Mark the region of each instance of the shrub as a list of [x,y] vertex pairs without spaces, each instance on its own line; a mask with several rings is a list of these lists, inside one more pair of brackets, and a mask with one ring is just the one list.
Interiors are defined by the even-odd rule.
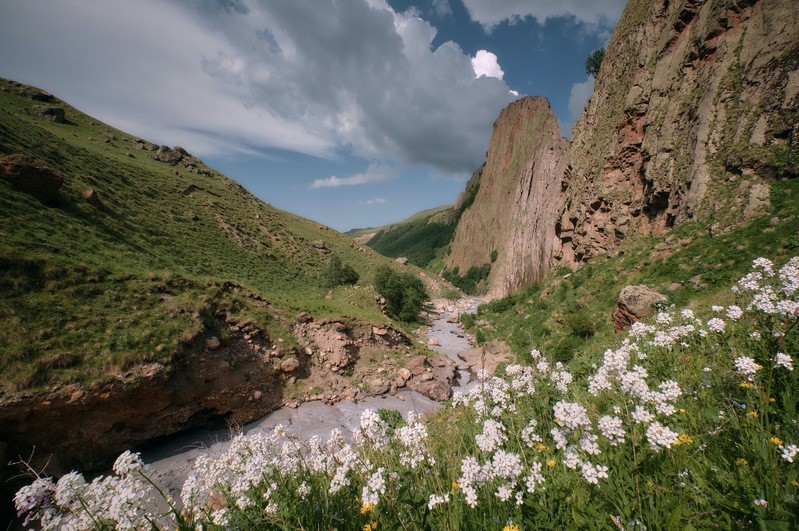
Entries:
[[586,60],[585,67],[586,75],[596,77],[600,70],[601,65],[605,56],[605,48],[599,48],[593,52]]
[[389,315],[400,320],[408,322],[416,321],[424,303],[429,297],[422,281],[410,273],[400,273],[387,266],[382,266],[376,271],[374,283],[375,288],[380,295],[385,298]]
[[321,276],[321,282],[323,287],[328,288],[333,288],[340,285],[354,285],[359,279],[359,275],[349,264],[343,265],[338,256],[333,255],[328,266],[323,272]]

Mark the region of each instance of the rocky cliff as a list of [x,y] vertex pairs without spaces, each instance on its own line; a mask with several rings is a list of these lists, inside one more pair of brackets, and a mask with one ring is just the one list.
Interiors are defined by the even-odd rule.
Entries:
[[[458,225],[446,263],[449,268],[458,267],[461,272],[493,262],[489,278],[490,294],[501,296],[527,283],[537,280],[548,269],[560,250],[560,241],[555,230],[563,177],[567,170],[568,142],[560,136],[557,120],[545,98],[529,97],[514,102],[503,110],[496,122],[485,165],[470,182],[466,195],[476,190],[472,206],[465,209]],[[461,197],[456,207],[463,205],[467,198]]]
[[677,224],[692,220],[703,220],[718,233],[755,214],[769,198],[768,182],[779,177],[795,176],[799,145],[799,14],[795,0],[691,0],[673,1],[630,0],[612,38],[593,93],[580,120],[574,126],[570,158],[571,167],[561,226],[565,258],[579,261],[616,248],[626,236],[660,233]]
[[474,204],[463,214],[446,266],[462,271],[484,262],[492,249],[500,252],[489,279],[491,295],[503,295],[535,279],[555,264],[574,266],[601,253],[615,253],[626,238],[663,233],[675,225],[695,220],[707,225],[715,235],[763,212],[770,195],[769,182],[799,174],[799,11],[795,0],[630,0],[612,37],[592,95],[574,128],[572,144],[566,148],[542,99],[524,99],[510,105],[498,118]]

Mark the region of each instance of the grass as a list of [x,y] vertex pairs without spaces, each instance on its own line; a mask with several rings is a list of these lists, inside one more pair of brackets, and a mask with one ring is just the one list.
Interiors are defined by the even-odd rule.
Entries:
[[[47,206],[0,181],[0,314],[8,324],[0,333],[0,393],[68,382],[88,382],[144,361],[166,362],[183,351],[197,333],[211,332],[214,314],[220,312],[244,318],[254,315],[258,325],[274,334],[289,335],[285,330],[296,312],[305,310],[320,316],[346,316],[379,323],[387,321],[375,303],[370,283],[377,267],[390,261],[370,251],[360,251],[349,238],[309,220],[273,208],[230,179],[199,162],[200,174],[155,160],[153,151],[136,149],[136,138],[106,125],[61,102],[53,103],[66,109],[67,124],[48,123],[28,111],[36,102],[19,96],[21,85],[0,79],[0,155],[23,153],[65,174],[65,181],[55,204]],[[354,267],[361,280],[356,287],[336,288],[331,299],[319,278],[333,254]],[[105,209],[97,209],[81,198],[87,188],[96,189]],[[311,243],[323,240],[327,250],[318,250]]]
[[[690,223],[677,227],[666,236],[641,238],[624,245],[617,256],[599,256],[575,272],[565,269],[550,272],[540,283],[528,286],[509,296],[481,306],[476,316],[464,316],[466,325],[483,340],[502,339],[523,359],[533,347],[552,352],[562,361],[589,351],[600,351],[615,339],[612,318],[620,290],[626,285],[644,284],[668,297],[669,303],[678,305],[701,304],[711,301],[726,302],[726,288],[749,268],[752,260],[760,256],[772,256],[779,262],[799,250],[799,180],[781,180],[771,183],[771,211],[725,234],[713,236],[699,223]],[[582,327],[592,328],[592,333]]]

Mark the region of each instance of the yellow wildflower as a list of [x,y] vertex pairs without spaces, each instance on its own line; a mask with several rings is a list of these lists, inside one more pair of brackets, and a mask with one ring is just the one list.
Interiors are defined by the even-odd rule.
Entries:
[[689,445],[693,443],[693,439],[688,435],[684,433],[682,433],[678,435],[677,439],[674,443],[673,446],[685,445]]
[[756,411],[752,411],[748,413],[747,412],[747,416],[754,418],[756,418],[758,417],[758,413]]
[[374,504],[370,503],[361,506],[360,510],[360,514],[364,515],[368,513],[370,513],[374,511]]
[[546,463],[549,468],[553,467],[556,465],[556,461],[553,459],[551,459],[546,462]]
[[372,521],[365,525],[363,529],[365,531],[372,531],[376,530],[378,526],[378,522],[374,521]]
[[770,397],[769,400],[769,402],[773,404],[777,401],[775,397]]
[[799,481],[793,480],[791,481],[791,485],[795,487],[799,487]]
[[506,525],[503,529],[503,531],[521,531],[520,527],[514,524],[508,524],[510,525]]
[[739,387],[745,389],[750,389],[753,387],[751,383],[747,382],[744,382],[740,384]]
[[454,481],[452,481],[451,486],[451,490],[453,493],[459,489],[459,485],[458,482]]
[[542,443],[538,443],[535,448],[536,448],[536,450],[540,452],[544,452],[548,450],[548,447]]
[[686,411],[684,408],[680,408],[679,411],[679,413],[683,414],[687,412]]
[[735,464],[738,466],[746,466],[748,465],[748,461],[746,459],[742,458],[738,458],[737,460],[736,458]]
[[763,369],[763,366],[759,364],[756,364],[756,370],[759,371]]
[[783,441],[777,437],[771,437],[770,440],[770,442],[778,446],[782,445],[783,443]]

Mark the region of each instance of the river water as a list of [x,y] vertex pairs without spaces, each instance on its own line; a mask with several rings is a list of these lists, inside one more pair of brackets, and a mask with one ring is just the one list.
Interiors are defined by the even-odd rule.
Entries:
[[[241,431],[246,434],[271,431],[275,427],[282,424],[287,434],[306,442],[315,435],[326,441],[333,429],[338,429],[347,434],[357,427],[363,410],[380,408],[397,410],[405,417],[412,411],[418,414],[427,414],[441,408],[442,404],[432,400],[419,393],[404,389],[393,395],[384,395],[355,401],[343,400],[331,406],[320,401],[305,402],[296,407],[282,407],[263,417],[244,426]],[[183,483],[188,476],[197,458],[202,455],[222,453],[229,444],[231,429],[215,430],[193,430],[171,437],[142,451],[142,457],[150,466],[152,478],[159,484],[165,486],[171,495],[177,499]],[[427,334],[428,339],[434,338],[439,345],[429,345],[430,349],[448,356],[458,364],[459,383],[452,391],[459,392],[469,388],[470,373],[458,354],[473,347],[459,322],[447,322],[453,310],[463,313],[476,311],[477,301],[463,300],[456,303],[438,303],[441,313],[432,321]]]

